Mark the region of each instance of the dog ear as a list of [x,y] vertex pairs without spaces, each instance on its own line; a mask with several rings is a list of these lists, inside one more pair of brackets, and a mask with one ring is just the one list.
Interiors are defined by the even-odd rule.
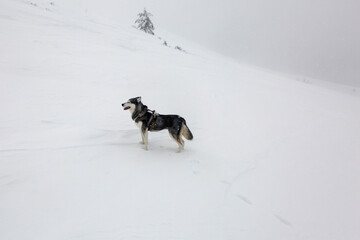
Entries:
[[137,97],[137,102],[140,103],[141,101],[141,97]]

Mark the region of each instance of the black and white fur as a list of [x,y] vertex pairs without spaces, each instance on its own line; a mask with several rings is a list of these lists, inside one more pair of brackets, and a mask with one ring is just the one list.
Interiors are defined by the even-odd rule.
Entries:
[[129,110],[131,114],[132,118],[140,129],[142,138],[142,143],[146,151],[148,148],[148,131],[158,131],[168,129],[170,136],[175,140],[178,145],[178,152],[181,152],[184,148],[184,141],[182,138],[183,135],[187,140],[192,140],[193,136],[186,123],[185,119],[177,115],[166,115],[158,114],[153,111],[149,110],[146,105],[141,102],[141,97],[136,97],[128,100],[128,102],[122,104],[125,110]]

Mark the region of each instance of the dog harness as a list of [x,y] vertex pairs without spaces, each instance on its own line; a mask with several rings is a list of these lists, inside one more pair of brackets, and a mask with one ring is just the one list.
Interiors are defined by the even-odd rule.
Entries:
[[156,110],[148,110],[149,113],[151,113],[151,116],[149,120],[147,126],[148,124],[148,130],[150,131],[154,129],[156,120],[158,114],[154,111]]
[[140,121],[145,115],[146,113],[150,113],[151,115],[146,125],[149,131],[153,130],[156,124],[156,119],[158,115],[155,110],[151,110],[149,109],[145,106],[146,108],[142,111],[138,113],[136,117],[133,117],[133,119],[136,123]]

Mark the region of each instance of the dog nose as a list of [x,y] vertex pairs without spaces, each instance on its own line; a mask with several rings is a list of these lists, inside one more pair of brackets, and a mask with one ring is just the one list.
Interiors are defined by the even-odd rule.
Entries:
[[121,105],[124,106],[124,103]]

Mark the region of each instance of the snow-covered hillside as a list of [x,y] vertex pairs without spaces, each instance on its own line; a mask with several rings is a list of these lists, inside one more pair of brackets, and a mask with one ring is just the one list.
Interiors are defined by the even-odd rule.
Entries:
[[[255,240],[352,240],[359,239],[360,195],[360,100],[356,97],[308,84],[242,65],[180,40],[169,44],[183,44],[189,55],[164,46],[157,37],[145,34],[127,25],[108,25],[67,14],[57,2],[40,1],[36,6],[27,1],[2,0],[0,6],[0,240],[128,239]],[[194,141],[185,143],[185,152],[176,153],[177,146],[165,132],[149,134],[149,151],[143,150],[140,144],[140,134],[127,111],[123,111],[121,103],[135,96],[142,96],[144,103],[159,112],[179,114],[185,118],[194,136]]]

